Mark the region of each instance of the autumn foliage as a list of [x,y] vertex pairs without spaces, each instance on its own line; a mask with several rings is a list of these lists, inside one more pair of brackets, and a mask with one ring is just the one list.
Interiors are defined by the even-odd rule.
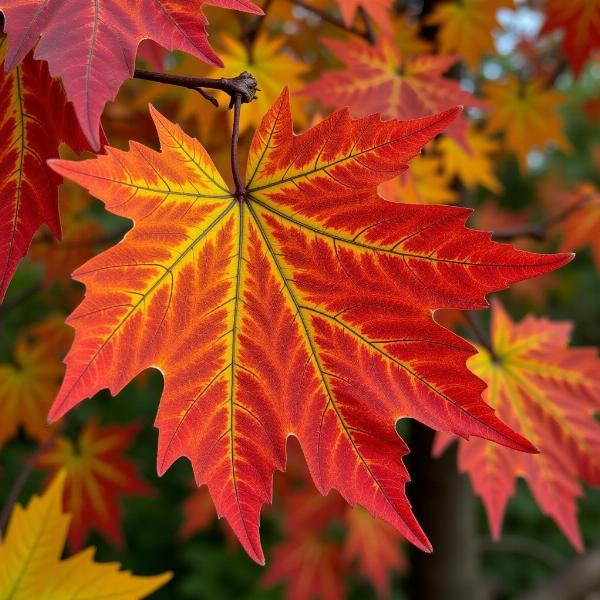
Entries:
[[[404,587],[412,598],[473,597],[485,586],[473,538],[476,509],[452,515],[464,472],[487,512],[492,551],[502,553],[503,526],[519,534],[534,501],[580,554],[596,540],[587,524],[600,514],[588,507],[578,518],[578,504],[600,486],[600,374],[598,316],[600,113],[600,1],[452,0],[425,2],[338,0],[100,0],[0,0],[0,359],[0,532],[0,599],[230,597],[338,600],[368,592],[384,599]],[[457,533],[455,554],[443,540],[444,524],[460,523],[467,513],[472,524]],[[498,594],[516,594],[544,579],[527,573]],[[538,524],[566,555],[572,551],[542,519]],[[470,561],[468,594],[453,572]],[[431,590],[413,588],[428,563]],[[441,558],[425,564],[417,553],[436,552],[440,538]]]

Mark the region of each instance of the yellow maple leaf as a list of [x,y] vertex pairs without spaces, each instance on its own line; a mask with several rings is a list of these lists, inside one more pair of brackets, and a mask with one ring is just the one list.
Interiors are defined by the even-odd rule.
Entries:
[[97,563],[93,561],[94,548],[89,548],[62,561],[61,557],[71,516],[62,513],[62,502],[65,473],[61,471],[54,479],[47,491],[41,496],[33,496],[26,508],[15,505],[5,538],[0,545],[0,600],[107,600],[137,600],[145,597],[166,583],[171,577],[170,573],[148,577],[133,576],[129,571],[119,571],[119,563]]
[[492,138],[483,131],[479,130],[471,123],[468,128],[466,136],[468,145],[472,152],[467,152],[464,147],[448,136],[442,136],[436,145],[441,155],[441,161],[444,172],[449,178],[458,177],[467,189],[473,189],[480,184],[496,194],[501,193],[502,187],[494,172],[494,162],[491,157],[500,150],[500,143]]
[[493,33],[498,26],[496,15],[498,10],[502,8],[514,8],[514,0],[459,0],[437,4],[425,23],[439,27],[437,37],[440,47],[440,53],[445,54],[455,53],[460,55],[474,71],[478,70],[481,64],[482,55],[493,52],[495,47]]
[[17,339],[12,363],[0,364],[0,448],[15,435],[21,425],[29,437],[39,441],[47,440],[53,428],[48,426],[46,417],[50,406],[57,393],[64,370],[64,366],[57,355],[49,350],[43,341],[31,343],[25,334]]
[[543,149],[548,143],[552,142],[563,151],[567,152],[572,148],[562,132],[562,120],[557,111],[566,103],[566,98],[562,93],[546,87],[543,81],[538,79],[528,82],[521,81],[515,76],[509,76],[505,82],[488,82],[483,87],[484,94],[494,110],[490,111],[487,129],[490,133],[500,132],[504,134],[504,148],[515,153],[521,170],[527,170],[527,154],[534,148]]
[[436,156],[424,155],[419,155],[412,160],[409,168],[398,177],[380,185],[379,192],[383,198],[389,201],[411,204],[450,204],[457,201],[457,194],[450,186],[450,179],[442,172],[440,160]]

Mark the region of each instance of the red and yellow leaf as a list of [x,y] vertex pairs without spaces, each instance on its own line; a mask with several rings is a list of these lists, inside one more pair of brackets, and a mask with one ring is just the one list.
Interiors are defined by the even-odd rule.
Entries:
[[76,443],[64,435],[59,437],[53,447],[43,454],[39,461],[40,466],[53,472],[61,470],[65,471],[64,498],[64,507],[72,516],[72,523],[69,532],[69,546],[72,551],[81,550],[90,531],[96,530],[118,547],[124,545],[120,526],[122,515],[119,500],[121,496],[149,494],[150,489],[140,477],[132,461],[124,456],[139,428],[137,425],[122,426],[118,425],[101,426],[93,419],[81,429]]
[[[531,440],[540,450],[539,454],[520,453],[480,440],[460,441],[459,468],[470,475],[475,489],[484,501],[494,537],[499,537],[506,505],[514,492],[516,479],[520,476],[526,480],[540,508],[555,520],[575,547],[582,550],[582,541],[576,517],[576,500],[582,493],[579,481],[600,486],[600,426],[593,416],[600,408],[600,361],[594,348],[568,348],[572,324],[551,322],[547,319],[529,316],[518,324],[513,323],[499,303],[494,302],[492,316],[492,344],[496,358],[483,348],[469,362],[469,368],[489,385],[484,396],[505,422]],[[441,449],[448,440],[438,437],[437,450]]]
[[299,136],[293,133],[288,94],[284,92],[266,115],[251,144],[247,167],[246,192],[241,196],[230,193],[201,144],[153,110],[162,150],[160,154],[132,141],[129,152],[110,148],[95,161],[53,161],[54,169],[89,189],[110,211],[135,221],[122,242],[91,260],[73,275],[87,286],[86,298],[67,320],[76,330],[75,342],[67,358],[67,374],[49,417],[55,421],[84,399],[107,387],[115,395],[141,370],[152,366],[164,373],[165,385],[156,421],[159,430],[158,469],[161,474],[182,455],[190,458],[198,485],[207,484],[220,516],[225,516],[252,558],[264,561],[258,533],[260,507],[271,500],[273,469],[284,469],[287,436],[297,436],[318,489],[323,493],[335,487],[348,502],[361,504],[373,515],[385,519],[420,548],[431,548],[411,511],[404,490],[408,475],[401,461],[408,449],[394,429],[399,417],[414,417],[433,427],[465,436],[477,435],[530,452],[531,445],[500,422],[481,398],[483,383],[465,367],[473,346],[435,323],[431,313],[438,308],[484,308],[486,293],[557,268],[569,261],[571,255],[536,255],[491,242],[490,235],[464,228],[470,211],[456,207],[404,205],[382,201],[377,194],[377,185],[400,174],[423,146],[458,115],[457,109],[413,121],[382,121],[377,115],[355,120],[341,110]]
[[[426,55],[409,58],[402,56],[392,41],[382,37],[375,46],[361,40],[341,41],[327,39],[322,42],[345,66],[341,69],[328,70],[317,80],[304,88],[303,93],[320,100],[324,105],[339,108],[348,106],[354,115],[359,117],[378,112],[386,118],[412,119],[422,117],[460,103],[467,107],[486,108],[482,102],[460,87],[459,82],[442,77],[460,58],[456,56]],[[466,122],[460,115],[446,131],[461,144],[466,145]]]
[[61,84],[51,78],[44,62],[34,61],[29,54],[21,64],[9,73],[5,73],[6,38],[0,37],[0,278],[0,302],[3,297],[20,260],[28,251],[34,234],[42,224],[46,224],[54,236],[61,237],[58,207],[58,186],[62,179],[45,164],[48,159],[59,157],[59,145],[64,142],[78,152],[89,148],[75,120],[72,106],[67,102]]
[[94,563],[94,548],[89,548],[71,557],[61,560],[70,519],[69,515],[63,513],[62,502],[65,474],[60,472],[42,496],[33,496],[25,509],[16,504],[5,535],[0,543],[0,597],[4,600],[47,600],[51,599],[88,600],[105,600],[109,598],[123,600],[141,600],[165,584],[171,577],[170,573],[148,577],[135,576],[128,571],[121,571],[118,563]]
[[68,98],[72,101],[83,132],[94,148],[99,149],[101,142],[98,132],[101,113],[107,101],[114,99],[122,82],[133,75],[137,48],[142,39],[152,39],[169,50],[177,49],[190,53],[202,60],[219,65],[223,65],[208,43],[206,29],[207,21],[201,11],[202,4],[206,4],[256,13],[262,13],[251,0],[102,0],[88,3],[76,0],[0,0],[0,9],[5,15],[5,32],[9,35],[5,69],[12,71],[36,44],[35,58],[48,61],[51,74],[62,79]]

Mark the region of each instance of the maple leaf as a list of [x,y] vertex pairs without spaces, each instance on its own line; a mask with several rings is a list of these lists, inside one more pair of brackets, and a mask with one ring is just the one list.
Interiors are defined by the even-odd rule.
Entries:
[[478,185],[482,185],[497,195],[502,191],[502,186],[494,172],[494,162],[491,157],[500,151],[500,143],[482,131],[477,129],[473,124],[469,124],[466,135],[467,142],[470,152],[466,151],[464,147],[448,136],[442,136],[436,143],[437,150],[439,150],[444,171],[449,178],[458,177],[466,187],[471,190],[475,189]]
[[440,53],[445,54],[455,53],[465,60],[472,70],[478,71],[482,63],[482,57],[495,51],[495,44],[493,33],[498,27],[497,12],[503,8],[514,8],[514,0],[458,0],[436,4],[432,12],[425,20],[427,24],[439,27],[437,34],[437,38],[440,48]]
[[372,582],[380,597],[389,597],[389,577],[391,572],[403,569],[405,562],[400,547],[402,539],[397,531],[388,524],[381,520],[375,519],[360,507],[355,507],[347,510],[346,521],[348,526],[348,530],[344,545],[344,554],[347,559],[355,559],[363,576]]
[[0,154],[0,303],[20,260],[28,251],[34,234],[44,222],[55,237],[61,236],[58,208],[58,186],[62,180],[46,164],[47,159],[59,157],[58,147],[63,141],[79,153],[89,147],[79,128],[73,121],[73,108],[66,100],[63,89],[59,82],[51,78],[45,63],[33,60],[30,54],[25,58],[22,64],[9,73],[5,73],[3,66],[7,39],[0,36],[0,137],[1,141]]
[[559,225],[563,237],[560,247],[575,250],[590,245],[596,269],[600,271],[600,192],[596,186],[590,183],[580,183],[572,190],[565,194],[561,194],[562,203],[567,207],[573,207],[582,204],[568,215]]
[[[403,57],[391,41],[383,38],[374,46],[361,40],[343,41],[324,39],[323,44],[345,65],[344,69],[328,70],[317,80],[304,88],[303,93],[319,100],[325,105],[339,108],[349,106],[354,116],[363,116],[373,113],[380,113],[386,118],[411,119],[428,115],[433,111],[447,109],[451,103],[470,107],[485,108],[485,104],[461,88],[458,82],[442,77],[459,60],[457,56],[426,55],[409,58]],[[465,146],[466,123],[461,115],[445,132]]]
[[122,495],[143,495],[149,493],[150,489],[137,473],[134,463],[124,456],[140,427],[136,425],[118,425],[100,426],[96,420],[92,420],[82,428],[75,443],[66,436],[60,436],[52,447],[42,455],[39,462],[40,466],[53,472],[60,470],[65,472],[64,497],[66,510],[73,516],[69,535],[69,546],[72,551],[80,550],[91,530],[96,530],[117,547],[123,547],[123,539],[120,527],[122,516],[119,500]]
[[289,600],[342,600],[346,597],[344,581],[344,565],[338,546],[334,541],[311,534],[298,538],[291,538],[277,545],[273,554],[272,561],[266,574],[262,581],[266,586],[271,586],[281,583],[286,583],[286,592],[285,597]]
[[114,99],[122,82],[133,76],[136,51],[141,39],[152,39],[169,50],[177,49],[191,54],[202,60],[218,65],[223,65],[208,43],[205,29],[207,21],[200,9],[205,4],[260,14],[263,13],[249,0],[140,0],[133,2],[122,0],[98,0],[90,4],[79,0],[0,0],[0,9],[5,15],[5,32],[9,35],[5,67],[8,72],[17,66],[36,43],[35,58],[47,61],[52,75],[62,79],[68,98],[72,101],[83,132],[96,150],[102,145],[98,132],[101,113],[107,101]]
[[5,535],[0,544],[0,600],[49,600],[53,599],[88,600],[100,600],[108,598],[118,598],[122,600],[140,600],[166,583],[172,577],[169,573],[147,577],[134,576],[129,571],[120,571],[118,563],[97,563],[93,561],[94,549],[90,548],[61,561],[70,518],[62,512],[62,499],[65,474],[60,472],[42,496],[34,496],[25,509],[16,504]]
[[[47,337],[39,336],[39,331],[44,330],[50,332],[61,316],[52,315],[44,321],[31,328],[17,339],[11,363],[0,364],[0,447],[16,435],[21,425],[29,437],[41,442],[48,440],[54,428],[47,426],[46,415],[59,388],[64,369],[54,334]],[[60,323],[62,330],[69,332],[62,319]]]
[[[512,322],[498,301],[492,304],[492,345],[496,357],[483,348],[469,362],[469,368],[489,384],[484,396],[504,421],[523,433],[540,449],[540,454],[530,455],[515,452],[477,439],[460,442],[459,468],[470,475],[475,490],[484,500],[494,538],[499,537],[506,504],[514,492],[517,476],[524,477],[541,509],[555,520],[575,547],[581,551],[582,543],[576,516],[576,498],[582,494],[579,479],[594,485],[600,485],[600,426],[592,416],[598,409],[600,389],[600,362],[595,348],[568,348],[572,324],[564,322],[554,323],[545,318],[527,316],[519,325]],[[443,434],[437,441],[437,454],[447,442]]]
[[361,8],[386,32],[390,32],[392,28],[391,23],[390,15],[392,0],[337,0],[342,17],[347,27],[351,27],[356,17],[357,11]]
[[568,58],[572,68],[578,77],[583,67],[594,51],[600,49],[600,0],[572,0],[568,3],[561,0],[549,0],[543,5],[546,19],[541,31],[541,35],[558,30],[563,31],[562,44],[562,50]]
[[537,148],[543,149],[547,143],[552,142],[559,148],[566,152],[570,150],[570,144],[562,134],[562,120],[557,111],[566,101],[564,94],[547,88],[542,80],[533,80],[529,82],[520,81],[516,76],[510,75],[505,82],[488,82],[482,87],[486,97],[495,109],[490,113],[486,131],[504,133],[504,147],[515,153],[520,167],[524,172],[527,167],[527,156],[530,150]]
[[463,364],[472,353],[472,345],[434,323],[431,312],[438,308],[485,308],[485,293],[563,266],[571,255],[535,255],[490,241],[490,234],[464,228],[470,210],[444,206],[399,205],[379,199],[377,185],[401,173],[420,148],[458,116],[458,108],[415,121],[382,121],[377,115],[357,120],[340,110],[301,135],[294,135],[287,90],[266,115],[250,146],[244,197],[229,192],[201,144],[153,110],[162,150],[158,153],[132,141],[129,152],[113,149],[89,162],[53,161],[53,169],[82,185],[104,202],[109,211],[132,219],[136,223],[121,243],[90,260],[73,275],[87,286],[86,298],[67,320],[77,330],[63,385],[49,416],[53,422],[85,398],[107,386],[114,395],[141,370],[153,365],[165,375],[165,386],[155,425],[159,428],[158,470],[161,474],[182,455],[190,458],[198,485],[207,483],[219,515],[226,517],[250,556],[263,563],[258,531],[260,507],[271,499],[273,469],[284,470],[286,439],[292,432],[300,442],[316,485],[323,494],[335,487],[348,502],[361,504],[374,515],[387,520],[420,548],[431,548],[410,510],[404,489],[408,476],[401,459],[408,449],[393,427],[400,417],[414,417],[433,427],[466,436],[478,435],[530,452],[533,447],[498,421],[481,399],[482,384]]

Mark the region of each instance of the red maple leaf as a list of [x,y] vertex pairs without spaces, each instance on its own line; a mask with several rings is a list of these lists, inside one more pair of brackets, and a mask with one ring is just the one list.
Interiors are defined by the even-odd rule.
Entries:
[[0,302],[3,297],[20,260],[28,251],[34,234],[42,224],[46,224],[54,236],[60,237],[61,233],[58,206],[58,186],[63,179],[47,166],[46,161],[59,156],[58,149],[61,143],[68,143],[77,153],[90,148],[74,118],[73,107],[67,101],[61,84],[50,77],[46,63],[34,60],[29,54],[20,65],[7,74],[2,67],[6,46],[6,38],[0,38],[0,153]]
[[[461,470],[469,473],[476,491],[481,495],[487,510],[493,537],[499,537],[507,501],[514,493],[516,478],[524,477],[541,509],[555,520],[575,547],[582,550],[582,543],[576,516],[576,498],[582,494],[578,480],[600,486],[600,426],[593,415],[597,411],[600,394],[600,361],[594,348],[568,348],[572,324],[551,322],[547,319],[529,316],[518,324],[513,323],[498,301],[492,307],[492,343],[494,357],[484,348],[479,348],[479,354],[470,360],[469,367],[489,385],[484,395],[503,420],[526,435],[539,449],[541,453],[525,455],[478,439],[460,442],[459,465]],[[446,435],[438,435],[436,453],[440,452],[449,441]]]
[[132,461],[124,456],[139,429],[139,425],[117,425],[101,426],[93,419],[81,429],[76,443],[64,435],[59,437],[54,446],[40,457],[40,465],[54,473],[63,469],[66,474],[64,492],[64,507],[72,516],[72,522],[69,531],[69,546],[72,551],[81,550],[90,531],[96,530],[118,547],[123,546],[123,537],[120,529],[122,516],[119,500],[121,496],[140,495],[148,494],[151,488],[140,478]]
[[355,19],[356,13],[360,7],[381,26],[384,31],[391,32],[392,28],[390,13],[392,0],[337,0],[344,21],[348,27],[352,26]]
[[[323,44],[344,64],[344,68],[325,71],[321,77],[304,88],[303,93],[319,100],[326,106],[340,108],[348,106],[353,114],[359,117],[374,113],[381,113],[384,118],[413,119],[446,109],[455,104],[461,104],[467,107],[485,108],[486,104],[461,88],[458,82],[444,77],[444,73],[460,60],[459,56],[439,55],[423,55],[412,57],[403,57],[391,40],[382,37],[375,46],[361,40],[343,41],[324,39]],[[461,116],[445,131],[467,148],[465,119]]]
[[107,101],[114,98],[123,81],[133,75],[137,48],[142,39],[152,39],[169,50],[182,50],[212,64],[222,66],[222,62],[209,45],[205,29],[208,22],[201,11],[203,4],[235,9],[259,14],[263,12],[249,0],[112,0],[98,0],[94,2],[83,2],[77,0],[0,0],[0,9],[5,15],[5,30],[9,40],[5,67],[7,71],[14,69],[36,43],[35,58],[48,61],[51,75],[62,78],[68,98],[73,102],[82,130],[95,149],[102,145],[98,132],[100,116]]
[[490,235],[463,226],[471,211],[463,208],[393,204],[377,197],[377,185],[400,174],[421,148],[459,114],[457,109],[413,121],[383,121],[376,115],[353,121],[347,111],[339,111],[301,135],[294,135],[287,91],[268,112],[253,139],[247,164],[246,190],[242,197],[228,189],[203,147],[154,110],[153,115],[161,142],[160,154],[132,141],[129,152],[110,148],[94,161],[53,161],[54,169],[89,189],[112,212],[132,219],[135,224],[123,241],[89,261],[73,275],[87,286],[86,298],[67,321],[77,329],[64,382],[49,416],[53,421],[106,386],[116,395],[139,371],[156,366],[166,377],[156,425],[159,429],[158,469],[161,474],[182,455],[191,459],[198,485],[207,483],[220,517],[225,515],[251,557],[263,563],[259,534],[259,508],[271,500],[273,470],[285,468],[286,440],[291,433],[298,438],[317,488],[323,493],[335,487],[348,502],[361,504],[372,514],[387,520],[422,549],[431,546],[412,514],[404,490],[408,475],[401,461],[408,450],[394,428],[399,417],[414,417],[435,428],[465,436],[477,435],[527,451],[533,446],[506,427],[480,399],[484,384],[464,366],[474,350],[470,344],[436,324],[431,315],[436,308],[485,308],[485,293],[557,268],[570,260],[571,255],[535,255],[490,241]]

